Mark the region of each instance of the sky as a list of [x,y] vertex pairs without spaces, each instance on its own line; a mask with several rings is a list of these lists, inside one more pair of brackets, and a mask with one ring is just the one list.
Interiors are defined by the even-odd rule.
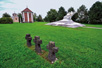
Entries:
[[22,11],[27,7],[31,10],[38,15],[40,15],[38,14],[42,15],[43,19],[47,14],[47,12],[51,9],[56,9],[58,12],[58,10],[62,5],[64,7],[67,12],[70,7],[74,7],[75,10],[77,11],[77,10],[81,5],[85,5],[87,8],[88,9],[97,1],[101,1],[102,3],[102,0],[0,0],[0,17],[2,17],[2,14],[6,12],[10,14],[12,17],[12,13],[15,13],[13,12],[17,13],[21,13],[21,11]]

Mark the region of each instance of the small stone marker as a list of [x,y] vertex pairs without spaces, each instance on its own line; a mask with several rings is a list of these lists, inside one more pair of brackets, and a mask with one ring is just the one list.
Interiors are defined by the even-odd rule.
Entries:
[[48,46],[47,44],[47,49],[49,49],[48,59],[52,62],[50,63],[52,63],[57,60],[55,53],[59,52],[58,51],[58,47],[55,47],[55,42],[51,42],[53,41],[49,42]]
[[26,34],[25,40],[26,38],[27,42],[27,46],[30,47],[31,45],[32,36],[31,38],[30,35],[31,34]]
[[39,36],[35,36],[34,40],[35,46],[35,50],[37,53],[41,53],[41,49],[40,44],[42,44],[42,39],[41,41]]

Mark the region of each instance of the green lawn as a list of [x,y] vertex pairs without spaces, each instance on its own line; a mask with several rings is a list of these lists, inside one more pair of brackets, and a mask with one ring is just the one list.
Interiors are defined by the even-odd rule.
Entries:
[[[35,23],[24,23],[6,24],[0,24],[0,68],[102,68],[102,31],[101,29],[83,28],[72,28],[62,27],[58,26],[58,27],[53,26],[49,26],[45,25],[47,23],[41,22],[37,23],[37,22]],[[34,38],[34,36],[40,36],[40,37],[43,42],[43,43],[41,46],[42,49],[46,51],[49,51],[46,49],[46,45],[50,42],[48,41],[54,41],[56,45],[59,49],[59,51],[56,55],[58,59],[58,61],[53,64],[51,64],[40,56],[38,55],[33,51],[26,47],[25,46],[26,42],[25,37],[26,34],[29,34],[27,33],[31,34],[32,38]],[[34,46],[33,40],[32,43]],[[102,26],[102,25],[100,26],[101,28]]]
[[84,24],[88,27],[95,27],[102,28],[102,23],[101,25],[93,24],[95,25],[89,24]]

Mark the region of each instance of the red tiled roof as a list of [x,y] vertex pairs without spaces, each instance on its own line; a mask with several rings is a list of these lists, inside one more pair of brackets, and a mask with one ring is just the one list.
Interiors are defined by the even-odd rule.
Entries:
[[22,11],[23,12],[33,12],[28,8],[27,8]]

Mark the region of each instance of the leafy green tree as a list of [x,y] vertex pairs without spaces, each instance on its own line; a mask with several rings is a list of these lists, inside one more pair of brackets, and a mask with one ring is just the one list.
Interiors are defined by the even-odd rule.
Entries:
[[87,9],[85,5],[82,5],[82,7],[81,5],[77,11],[78,15],[77,21],[81,23],[88,23],[88,13]]
[[78,16],[78,13],[76,13],[72,16],[72,20],[76,22],[78,22],[77,20]]
[[65,7],[60,7],[58,13],[57,17],[57,21],[63,19],[63,17],[67,14],[64,8]]
[[40,22],[44,21],[43,20],[41,15],[39,15],[36,20]]
[[56,21],[57,15],[57,11],[54,9],[49,9],[51,10],[47,12],[47,16],[45,18],[48,22],[52,22]]
[[23,14],[19,13],[18,12],[19,22],[23,22],[22,15]]
[[47,16],[45,16],[44,20],[45,22],[49,22],[49,20]]
[[4,13],[2,17],[11,17],[8,13]]
[[37,14],[35,12],[33,15],[33,20],[36,21],[37,19]]
[[89,20],[90,22],[88,23],[93,24],[102,24],[102,2],[97,1],[97,2],[93,4],[89,11]]
[[71,6],[68,10],[68,12],[72,12],[70,11],[75,12],[74,8],[72,7]]

